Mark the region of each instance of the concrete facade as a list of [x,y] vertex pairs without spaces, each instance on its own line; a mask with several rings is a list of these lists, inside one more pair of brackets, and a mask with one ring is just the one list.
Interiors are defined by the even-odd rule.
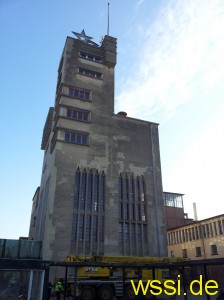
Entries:
[[171,258],[172,256],[179,257],[187,257],[193,260],[203,259],[224,258],[224,214],[206,219],[199,221],[195,221],[191,224],[186,225],[173,228],[167,231],[168,245],[168,254]]
[[[127,117],[126,113],[122,112],[114,115],[114,70],[116,63],[116,39],[106,35],[100,46],[93,45],[84,40],[67,37],[58,71],[58,80],[54,107],[50,108],[43,132],[42,148],[45,152],[40,189],[35,197],[35,203],[32,212],[30,238],[43,240],[43,259],[61,259],[71,254],[82,255],[108,255],[167,256],[166,230],[164,212],[158,131],[158,124]],[[36,215],[34,227],[33,220]]]

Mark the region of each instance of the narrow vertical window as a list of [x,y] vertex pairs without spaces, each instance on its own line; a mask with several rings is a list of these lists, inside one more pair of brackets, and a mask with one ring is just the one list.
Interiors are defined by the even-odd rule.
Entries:
[[91,171],[88,175],[88,184],[87,199],[87,211],[91,211],[92,207],[92,191],[93,179],[93,175]]
[[141,225],[139,224],[137,224],[137,236],[138,242],[141,242]]
[[87,215],[86,218],[86,238],[85,236],[86,240],[86,241],[90,241],[91,235],[91,215]]
[[84,215],[82,215],[84,214],[80,215],[79,224],[79,241],[83,241],[84,233]]
[[97,223],[98,219],[97,221],[97,216],[94,215],[93,218],[93,223],[92,238],[95,243],[97,240],[97,225],[98,221]]
[[211,245],[211,255],[218,255],[217,246],[218,245]]
[[123,204],[121,201],[119,204],[119,218],[122,219],[123,219]]
[[100,242],[103,242],[104,240],[104,216],[100,216],[100,222],[99,226],[100,224],[99,230],[100,230],[99,234],[99,238]]
[[222,224],[221,220],[218,221],[219,235],[223,235],[223,231]]
[[133,175],[130,180],[130,186],[129,184],[130,188],[130,200],[133,201],[134,201],[134,180]]
[[123,180],[121,176],[119,178],[119,197],[121,201],[123,198]]
[[125,199],[128,200],[129,200],[129,181],[127,176],[126,174],[125,183],[125,193],[126,191],[125,195]]
[[105,194],[105,178],[104,174],[102,174],[100,184],[100,195],[99,204],[100,208],[99,206],[101,212],[105,211],[104,210]]
[[201,247],[196,247],[196,257],[201,257],[202,256],[201,253]]
[[140,200],[140,195],[139,182],[139,178],[137,175],[136,183],[135,194],[137,202],[138,201]]
[[187,254],[187,249],[182,249],[183,258],[187,258],[188,257]]
[[81,189],[81,198],[80,209],[83,210],[84,210],[85,206],[86,190],[86,181],[87,175],[85,169],[84,172],[82,174]]
[[127,223],[125,223],[125,242],[129,242],[129,224]]
[[217,232],[216,222],[213,222],[214,234],[216,237],[218,235]]
[[99,176],[100,175],[96,174],[94,180],[94,199],[93,199],[94,201],[93,206],[94,204],[93,210],[96,211],[98,210],[98,206],[99,190]]
[[120,245],[124,244],[123,243],[123,224],[121,223],[119,223],[118,228],[119,242]]

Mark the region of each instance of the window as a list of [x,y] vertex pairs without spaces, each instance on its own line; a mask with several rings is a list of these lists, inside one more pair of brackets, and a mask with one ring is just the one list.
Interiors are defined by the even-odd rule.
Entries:
[[186,240],[184,230],[181,230],[182,234],[182,239],[184,243]]
[[86,133],[69,132],[65,132],[65,138],[64,136],[65,141],[72,143],[86,145],[88,144],[88,134]]
[[86,237],[85,237],[87,241],[89,241],[91,237],[91,215],[87,215],[86,218]]
[[89,119],[89,113],[85,111],[72,109],[67,109],[67,117],[73,119],[81,121],[88,121]]
[[99,189],[100,187],[99,202],[99,207],[100,211],[104,212],[102,211],[104,211],[104,207],[105,191],[105,177],[103,172],[101,178],[100,182],[100,186]]
[[[133,255],[139,255],[143,250],[145,245],[148,244],[148,237],[147,214],[147,207],[145,189],[145,184],[143,176],[136,176],[125,174],[120,174],[119,178],[118,187],[119,187],[118,194],[118,209],[119,217],[120,221],[123,220],[123,226],[119,227],[121,231],[120,235],[125,237],[121,240],[124,250],[124,254],[127,255],[130,253]],[[131,242],[127,237],[130,233]],[[136,245],[136,241],[138,241],[138,245]]]
[[201,257],[201,247],[196,247],[196,257]]
[[218,245],[211,245],[211,255],[218,255],[217,246]]
[[123,204],[124,203],[120,202],[119,207],[119,218],[122,219],[123,219]]
[[187,254],[187,249],[182,249],[183,258],[187,258],[188,257]]
[[214,234],[216,237],[218,235],[217,231],[216,222],[213,222]]
[[[141,237],[142,239],[141,232],[141,225],[139,224],[137,224],[137,241],[139,242],[141,242]],[[142,243],[140,243],[140,244],[141,244]]]
[[79,226],[79,241],[83,241],[84,233],[84,215],[80,215]]
[[90,100],[90,93],[91,92],[82,90],[71,88],[69,88],[69,96],[71,96],[77,98],[88,100]]
[[86,186],[87,174],[85,170],[84,171],[82,174],[81,181],[81,192],[80,207],[81,210],[84,210],[85,206],[86,194]]
[[119,223],[118,231],[119,239],[119,244],[122,244],[123,242],[123,224],[121,223]]
[[195,227],[195,232],[196,240],[198,240],[199,239],[201,235],[200,234],[200,227],[198,226]]
[[174,252],[174,250],[171,250],[170,253],[170,257],[175,257]]
[[221,220],[219,221],[218,221],[219,235],[223,235],[223,231],[222,224]]
[[104,240],[104,216],[100,216],[99,222],[100,220],[99,229],[99,238],[100,242],[103,242]]
[[98,227],[98,219],[96,215],[94,215],[93,218],[93,224],[92,237],[93,241],[97,241],[97,235],[98,229],[97,231]]
[[94,184],[94,195],[93,197],[94,211],[97,211],[98,210],[98,206],[99,192],[99,175],[97,174],[95,175]]
[[206,228],[207,237],[210,237],[210,229],[209,224],[205,224]]
[[124,206],[124,216],[125,220],[128,220],[129,218],[129,207],[128,203],[125,203]]
[[189,227],[188,232],[189,241],[192,241],[192,236],[191,227],[190,229]]
[[129,242],[129,224],[125,223],[124,231],[125,229],[124,234],[125,242]]
[[[88,171],[85,169],[82,171],[78,168],[75,174],[74,199],[74,204],[72,226],[72,241],[78,242],[84,242],[85,246],[85,251],[88,255],[91,247],[90,244],[92,241],[92,248],[95,252],[98,246],[97,244],[104,241],[104,213],[105,191],[105,175],[103,171],[100,175],[97,170],[92,170],[92,169]],[[100,201],[100,210],[99,208],[98,201]]]
[[102,79],[102,73],[101,73],[87,69],[81,68],[79,68],[79,74],[94,78],[98,79]]
[[91,60],[97,62],[102,62],[102,57],[91,54],[84,52],[80,52],[80,57],[86,59]]
[[90,172],[88,175],[88,180],[87,195],[87,210],[90,211],[91,211],[92,207],[92,194],[93,178],[93,174]]
[[206,229],[205,225],[202,225],[202,237],[205,238],[207,237],[206,233]]

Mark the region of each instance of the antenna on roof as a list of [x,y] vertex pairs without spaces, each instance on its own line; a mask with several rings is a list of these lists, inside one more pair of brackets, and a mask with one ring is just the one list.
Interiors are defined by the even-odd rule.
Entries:
[[109,35],[109,7],[110,3],[108,3],[108,18],[107,31],[107,35]]

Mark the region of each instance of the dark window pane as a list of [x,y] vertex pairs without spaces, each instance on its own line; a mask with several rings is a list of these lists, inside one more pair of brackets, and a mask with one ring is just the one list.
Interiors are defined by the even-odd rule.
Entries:
[[65,141],[70,141],[70,133],[65,132]]
[[80,209],[84,209],[85,205],[86,191],[86,179],[87,175],[86,172],[83,172],[82,174],[81,191],[81,200]]
[[103,175],[101,176],[100,187],[100,192],[99,199],[100,211],[104,212],[102,211],[104,211],[105,191],[105,176]]
[[97,216],[93,216],[93,229],[92,233],[93,237],[92,235],[93,239],[93,241],[97,241],[97,225],[98,221],[97,223],[98,219],[97,221]]
[[89,99],[90,97],[90,93],[89,92],[85,92],[85,99]]
[[80,215],[79,226],[79,241],[83,241],[84,229],[84,215]]
[[123,224],[121,223],[119,223],[118,231],[119,239],[119,244],[122,244],[123,240]]
[[71,136],[71,141],[72,143],[76,143],[76,133],[72,133]]
[[82,98],[84,98],[84,91],[80,91],[79,93],[79,97]]
[[69,90],[69,94],[70,96],[74,96],[74,90],[70,88]]
[[80,144],[81,144],[82,139],[82,135],[81,134],[77,134],[77,141],[76,142]]
[[67,109],[67,117],[70,117],[71,119],[72,115],[72,110],[71,109]]
[[77,116],[78,112],[74,110],[73,111],[72,118],[75,119],[77,119]]
[[83,119],[84,121],[88,121],[88,113],[84,112],[86,113],[83,113]]
[[74,95],[75,97],[79,97],[79,90],[74,90]]
[[99,226],[100,231],[99,234],[100,234],[99,238],[102,243],[104,240],[104,217],[102,216],[100,216],[100,228]]
[[92,216],[88,215],[86,217],[86,238],[85,236],[86,241],[90,241],[91,233],[91,217]]
[[82,135],[82,144],[85,145],[87,144],[87,135]]
[[90,211],[91,211],[92,207],[92,192],[93,178],[93,174],[89,174],[88,177],[88,188],[87,203],[87,210]]

